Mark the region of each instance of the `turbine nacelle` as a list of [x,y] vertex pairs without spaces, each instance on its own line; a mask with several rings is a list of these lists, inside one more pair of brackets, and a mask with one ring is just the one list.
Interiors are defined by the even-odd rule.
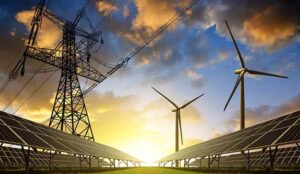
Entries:
[[[199,98],[203,96],[205,94],[202,94],[199,96],[193,99],[180,107],[178,107],[175,103],[160,92],[156,89],[153,87],[151,88],[154,90],[164,98],[172,104],[172,105],[176,108],[172,110],[172,112],[176,112],[176,128],[175,133],[180,133],[181,141],[182,146],[183,144],[182,127],[181,123],[181,119],[180,110],[183,109]],[[176,146],[176,152],[179,148],[179,146],[177,146],[178,143],[179,145],[178,139],[179,141],[179,137],[176,138],[178,138],[177,142]],[[179,131],[178,129],[179,126]]]
[[248,69],[246,68],[245,64],[244,59],[235,40],[233,35],[228,24],[226,20],[225,21],[226,25],[229,32],[235,48],[241,64],[242,68],[235,70],[235,74],[238,74],[238,77],[235,84],[233,89],[225,105],[224,110],[225,111],[233,96],[238,86],[240,85],[241,89],[241,94],[240,109],[241,125],[241,129],[244,129],[245,121],[245,110],[244,91],[244,77],[245,73],[248,73],[253,75],[257,75],[270,76],[282,78],[287,78],[286,76],[274,74],[266,72],[259,71]]
[[241,68],[239,69],[238,69],[234,71],[236,75],[237,74],[241,74],[243,72],[247,72],[247,68]]

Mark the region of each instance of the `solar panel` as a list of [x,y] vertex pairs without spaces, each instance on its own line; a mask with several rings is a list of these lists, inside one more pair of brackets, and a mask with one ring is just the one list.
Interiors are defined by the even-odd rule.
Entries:
[[[68,134],[31,121],[15,116],[8,114],[4,112],[0,112],[0,143],[5,143],[40,149],[67,153],[79,155],[87,155],[95,157],[99,157],[111,159],[115,159],[132,161],[139,162],[139,160],[123,152],[111,147],[98,143],[83,139],[77,136]],[[21,154],[21,149],[8,150],[3,147],[5,151],[1,151],[2,157],[0,167],[4,163],[6,165],[12,161],[20,161],[24,166],[24,161],[17,158],[13,158],[14,154],[17,156]],[[29,155],[33,158],[30,160],[36,160],[35,165],[49,164],[49,153],[44,154],[40,152],[38,153],[36,152]],[[23,151],[21,157],[24,158]],[[78,158],[76,164],[78,167]],[[4,158],[5,155],[8,158]]]
[[[213,156],[215,155],[235,153],[243,151],[252,150],[275,146],[281,145],[285,145],[291,143],[300,142],[300,111],[292,113],[258,124],[245,129],[234,132],[196,145],[183,149],[160,160],[160,162],[201,157]],[[265,157],[269,160],[269,156]],[[263,158],[263,156],[260,157]],[[259,161],[256,162],[259,163]]]
[[6,125],[0,124],[0,140],[1,138],[2,142],[13,143],[19,144],[24,143],[20,140],[21,139],[17,137]]
[[[288,147],[284,148],[280,148],[276,154],[274,165],[277,167],[299,167],[300,163],[300,149],[297,147]],[[248,167],[248,162],[246,158],[243,154],[239,153],[240,154],[235,154],[231,155],[223,156],[220,157],[220,161],[219,163],[215,162],[211,164],[211,167],[233,167],[244,168]],[[250,166],[256,168],[254,167],[258,167],[262,168],[268,165],[269,161],[269,152],[267,151],[263,152],[261,151],[258,151],[250,153]],[[205,158],[200,160],[201,159],[194,160],[194,161],[190,163],[190,166],[196,167],[200,167],[200,163],[202,167],[208,167],[208,158]]]
[[287,128],[280,128],[282,129],[273,130],[269,132],[268,132],[255,141],[252,145],[250,141],[249,143],[247,144],[251,144],[251,145],[247,147],[249,148],[253,148],[264,147],[272,144],[286,129]]
[[284,143],[298,141],[300,140],[300,124],[299,124],[292,126],[279,140],[277,143]]
[[[24,157],[21,149],[8,147],[0,147],[0,168],[17,167],[24,167],[25,161],[24,162]],[[78,168],[80,165],[79,157],[77,156],[72,156],[64,154],[56,154],[51,160],[52,165],[56,167],[74,167]],[[50,155],[49,153],[37,152],[32,151],[31,154],[32,158],[30,160],[30,165],[31,167],[40,168],[48,168],[49,166],[49,161]],[[109,166],[109,163],[106,162],[102,160],[98,161],[98,159],[92,157],[91,161],[92,167],[98,167],[98,165],[102,167],[105,166]],[[82,167],[87,167],[89,166],[85,163],[81,163]]]

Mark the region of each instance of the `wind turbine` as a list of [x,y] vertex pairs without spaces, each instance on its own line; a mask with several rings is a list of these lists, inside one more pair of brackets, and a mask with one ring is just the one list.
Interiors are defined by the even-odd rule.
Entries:
[[277,77],[282,78],[288,78],[288,77],[280,75],[263,72],[259,71],[253,70],[246,68],[244,61],[233,35],[228,24],[226,20],[225,21],[226,25],[228,29],[233,42],[237,52],[242,68],[235,70],[235,74],[238,74],[238,77],[235,85],[226,104],[224,108],[224,112],[225,111],[229,103],[239,84],[240,84],[240,129],[244,129],[245,127],[245,106],[244,87],[244,75],[247,73],[254,75],[261,75]]
[[[176,108],[171,111],[176,113],[175,125],[175,150],[176,152],[179,151],[179,134],[180,132],[181,144],[183,145],[182,127],[181,123],[181,119],[180,110],[183,109],[196,100],[204,95],[205,94],[202,94],[199,96],[188,102],[180,107],[179,107],[172,101],[156,89],[153,86],[152,89],[154,90],[164,98],[172,104],[172,105]],[[179,130],[178,128],[179,126]]]

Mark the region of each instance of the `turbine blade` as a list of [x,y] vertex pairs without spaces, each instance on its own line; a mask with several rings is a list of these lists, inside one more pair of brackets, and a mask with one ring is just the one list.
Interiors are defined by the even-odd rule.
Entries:
[[237,44],[232,33],[228,24],[226,20],[225,21],[225,22],[230,34],[235,47],[239,57],[242,67],[245,68],[245,64],[242,56],[239,49]]
[[231,100],[231,99],[235,92],[240,82],[243,77],[245,72],[243,71],[238,77],[235,85],[230,95],[229,99],[228,99],[226,104],[224,108],[224,112],[225,111],[227,107]]
[[201,94],[201,95],[195,98],[182,106],[179,108],[182,109],[184,108],[196,100],[204,95],[205,94]]
[[175,107],[178,109],[178,106],[172,101],[160,92],[158,90],[153,87],[151,88],[154,90],[164,98],[168,101]]
[[180,130],[181,143],[183,146],[183,138],[182,129],[181,118],[180,111],[176,112],[177,115],[178,113],[178,119],[179,129],[180,127],[179,132]]
[[288,77],[281,75],[274,74],[265,72],[258,71],[254,70],[249,70],[248,68],[247,72],[249,72],[251,74],[255,75],[259,75],[272,76],[282,78],[288,78]]

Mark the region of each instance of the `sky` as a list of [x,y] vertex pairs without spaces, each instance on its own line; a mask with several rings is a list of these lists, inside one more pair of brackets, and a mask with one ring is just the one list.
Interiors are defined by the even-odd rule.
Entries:
[[[223,109],[237,78],[233,71],[241,66],[224,21],[227,19],[248,68],[285,75],[289,77],[288,79],[246,75],[245,82],[246,114],[246,127],[298,110],[300,106],[300,51],[300,17],[298,13],[300,9],[300,2],[289,0],[264,0],[260,1],[242,0],[201,0],[158,37],[129,61],[127,65],[108,78],[87,95],[85,99],[95,138],[97,142],[114,147],[148,162],[157,160],[173,152],[175,148],[175,114],[171,111],[174,107],[151,89],[152,85],[180,106],[200,94],[206,94],[182,111],[182,121],[184,144],[181,149],[239,129],[239,89],[224,113]],[[92,50],[93,56],[100,60],[113,65],[126,56],[161,26],[176,14],[188,1],[175,0],[140,0],[91,0],[86,10],[89,18],[94,27],[103,32],[104,45],[98,45]],[[37,122],[42,122],[49,119],[60,75],[60,70],[49,73],[38,73],[20,94],[20,90],[35,73],[31,73],[43,64],[33,60],[27,60],[25,76],[10,82],[0,95],[0,109]],[[5,82],[9,73],[22,56],[30,30],[31,19],[38,0],[0,0],[0,88]],[[47,7],[51,12],[70,21],[74,20],[76,12],[84,5],[84,0],[72,0],[52,1],[48,0]],[[62,36],[61,30],[45,19],[42,23],[36,46],[46,48],[54,48]],[[104,74],[108,69],[93,61],[90,64]],[[84,17],[78,25],[83,28],[92,31]],[[84,90],[92,82],[81,79],[81,86]],[[34,95],[19,109],[16,109],[35,91]],[[49,80],[40,88],[38,87],[50,76]],[[49,64],[43,68],[52,68]]]

